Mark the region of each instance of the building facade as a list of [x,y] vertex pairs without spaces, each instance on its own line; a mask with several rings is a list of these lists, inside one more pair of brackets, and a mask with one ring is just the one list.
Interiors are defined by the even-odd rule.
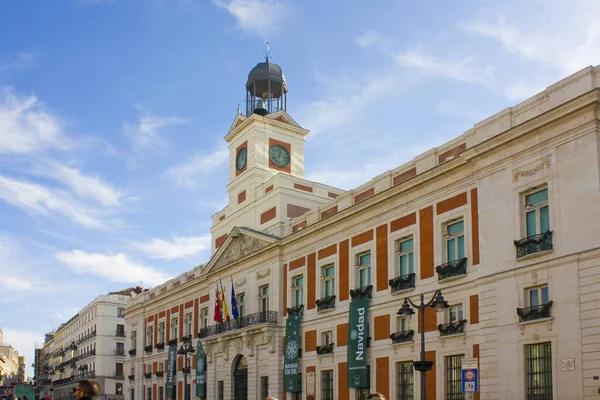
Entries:
[[[124,390],[127,399],[162,400],[170,396],[179,400],[203,393],[207,399],[263,399],[268,395],[286,399],[360,399],[370,391],[378,391],[393,399],[418,399],[421,375],[413,370],[412,362],[420,359],[421,337],[420,313],[408,317],[397,313],[406,298],[427,300],[440,289],[449,307],[438,313],[431,307],[424,312],[425,358],[435,364],[427,375],[426,390],[428,399],[461,399],[462,359],[476,357],[480,380],[476,399],[599,399],[600,287],[600,67],[589,67],[550,86],[544,92],[492,116],[442,146],[434,148],[352,190],[343,191],[303,179],[303,140],[308,132],[297,125],[281,104],[288,89],[280,69],[267,61],[252,69],[246,88],[253,103],[244,115],[238,114],[225,138],[230,148],[229,206],[213,216],[213,254],[209,261],[131,300],[126,309],[129,353],[124,366],[129,378]],[[218,290],[223,290],[230,310],[234,296],[239,317],[222,323],[215,322]],[[271,107],[255,99],[256,87],[278,88],[277,83],[286,89],[265,93]],[[206,363],[182,350],[198,349],[200,341]],[[176,368],[172,377],[168,353],[178,347],[183,354],[172,356]]]
[[0,327],[0,386],[6,386],[23,382],[20,371],[20,357],[18,351],[9,344],[4,344],[3,332]]
[[77,380],[91,378],[100,384],[102,397],[107,400],[123,399],[125,348],[126,331],[123,311],[128,301],[133,297],[142,292],[142,288],[134,288],[98,296],[78,313],[54,331],[47,334],[41,353],[41,367],[36,378],[38,392],[48,395],[52,395],[54,399],[70,400]]

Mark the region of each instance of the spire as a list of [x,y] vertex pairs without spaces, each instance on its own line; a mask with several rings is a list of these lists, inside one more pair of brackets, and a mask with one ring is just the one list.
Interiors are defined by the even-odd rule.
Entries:
[[264,54],[266,62],[269,63],[269,59],[271,55],[270,51],[270,47],[269,42],[266,42],[266,52]]

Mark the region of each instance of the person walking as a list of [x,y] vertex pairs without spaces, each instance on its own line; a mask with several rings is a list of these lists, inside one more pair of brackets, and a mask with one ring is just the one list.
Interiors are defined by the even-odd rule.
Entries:
[[382,393],[376,392],[372,392],[374,393],[370,393],[367,397],[366,400],[386,400],[386,398]]
[[91,380],[79,380],[74,388],[75,400],[94,400],[99,396],[100,392],[100,388],[99,384],[95,381]]

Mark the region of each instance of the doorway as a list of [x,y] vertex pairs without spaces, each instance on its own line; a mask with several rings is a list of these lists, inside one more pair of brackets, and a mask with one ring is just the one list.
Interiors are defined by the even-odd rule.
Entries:
[[234,369],[233,373],[234,379],[234,400],[248,400],[247,393],[248,371],[247,361],[243,355],[238,355],[234,361]]

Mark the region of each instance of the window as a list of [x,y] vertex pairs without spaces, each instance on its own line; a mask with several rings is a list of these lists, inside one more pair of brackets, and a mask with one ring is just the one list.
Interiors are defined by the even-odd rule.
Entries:
[[153,326],[149,326],[147,327],[146,338],[146,345],[151,345],[153,342],[153,335],[154,333]]
[[123,384],[121,383],[116,383],[115,386],[115,394],[118,395],[123,395]]
[[403,239],[398,241],[397,250],[397,276],[405,276],[414,273],[414,260],[413,243],[413,239],[412,238],[408,239]]
[[461,259],[465,257],[464,234],[464,221],[461,221],[450,223],[446,226],[446,232],[445,236],[446,242],[446,252],[447,262],[455,261]]
[[322,267],[322,271],[321,278],[323,282],[322,291],[323,289],[323,297],[329,297],[335,295],[335,266],[332,264]]
[[124,355],[125,353],[124,347],[124,343],[116,343],[116,355]]
[[244,316],[245,314],[245,303],[244,305],[245,299],[245,293],[240,293],[236,295],[236,299],[238,312],[240,318]]
[[149,387],[147,389],[147,395],[146,400],[151,400],[152,398],[152,389],[153,388]]
[[461,305],[455,305],[457,306],[452,306],[448,308],[448,314],[447,312],[448,322],[450,323],[463,320],[463,306]]
[[201,328],[207,328],[208,326],[208,308],[202,308],[200,314],[201,321],[200,322]]
[[333,375],[333,370],[326,370],[321,372],[321,376],[322,400],[334,400]]
[[548,190],[546,187],[545,189],[529,194],[525,196],[525,207],[524,207],[526,227],[526,233],[528,237],[547,232],[550,229],[548,198]]
[[267,376],[262,376],[260,379],[261,395],[260,395],[263,400],[267,398],[269,395],[269,377]]
[[542,286],[540,287],[532,288],[527,290],[527,298],[529,307],[533,307],[545,304],[549,302],[548,295],[548,286]]
[[179,333],[178,326],[178,319],[179,318],[175,317],[171,319],[171,336],[170,334],[171,339],[176,339],[179,337],[178,334]]
[[121,380],[124,375],[124,370],[123,365],[125,364],[117,362],[116,364],[115,362],[115,370],[116,368],[115,375],[117,377],[121,377]]
[[303,277],[301,274],[300,276],[294,277],[292,280],[292,292],[293,290],[292,297],[294,302],[293,306],[299,306],[303,304]]
[[187,313],[184,318],[184,331],[185,329],[184,335],[188,336],[189,335],[193,335],[192,330],[193,332],[193,320],[192,313]]
[[133,387],[130,392],[131,396],[131,400],[134,400],[135,398],[135,390]]
[[400,316],[398,317],[397,318],[397,332],[406,332],[412,330],[412,317],[406,316]]
[[358,278],[359,288],[364,288],[371,285],[371,252],[367,252],[358,255],[357,258]]
[[118,308],[117,311],[117,317],[122,318],[124,318],[124,310],[126,309],[122,308]]
[[366,388],[357,388],[356,391],[356,399],[359,400],[366,400],[370,392],[370,388],[368,387]]
[[552,400],[553,396],[552,391],[552,366],[551,345],[550,341],[545,343],[535,344],[526,346],[526,385],[527,390],[526,397],[527,400]]
[[163,386],[159,386],[158,389],[158,400],[164,400],[164,388]]
[[269,287],[268,285],[264,285],[259,288],[259,308],[261,312],[265,312],[269,310]]
[[411,361],[407,362],[400,362],[396,364],[396,374],[397,396],[397,400],[414,400],[414,379],[413,365]]
[[157,366],[157,371],[160,372],[164,371],[164,364],[163,362],[159,362]]
[[163,321],[161,322],[159,322],[158,329],[158,343],[165,343],[165,322]]
[[446,388],[446,400],[464,400],[464,393],[462,393],[462,373],[461,368],[463,355],[445,356],[446,366],[445,382]]
[[218,381],[218,400],[224,400],[224,381]]

